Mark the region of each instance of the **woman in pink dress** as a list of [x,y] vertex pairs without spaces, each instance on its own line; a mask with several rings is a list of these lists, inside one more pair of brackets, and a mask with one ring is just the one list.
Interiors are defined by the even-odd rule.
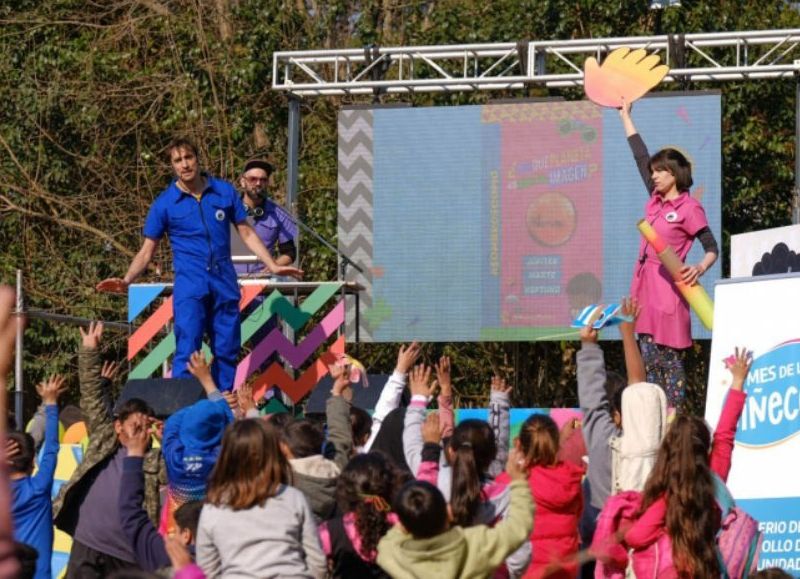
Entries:
[[[692,184],[691,165],[683,154],[672,148],[662,149],[651,157],[631,118],[631,105],[626,103],[619,111],[627,138],[639,170],[650,197],[645,207],[645,218],[684,262],[695,239],[699,239],[705,252],[703,259],[697,264],[687,264],[681,269],[682,281],[692,286],[716,261],[719,251],[702,205],[688,193]],[[635,323],[647,372],[647,380],[660,385],[665,389],[670,405],[681,411],[685,398],[685,373],[683,365],[686,350],[692,343],[689,306],[675,285],[672,278],[652,248],[642,239],[631,287],[631,296],[637,298],[643,311]]]

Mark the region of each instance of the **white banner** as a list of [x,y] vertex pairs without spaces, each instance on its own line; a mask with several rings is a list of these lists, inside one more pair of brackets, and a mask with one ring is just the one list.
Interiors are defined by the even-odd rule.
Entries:
[[800,274],[787,274],[721,282],[715,287],[715,310],[706,411],[706,419],[712,427],[716,426],[732,378],[724,362],[738,345],[753,351],[754,361],[744,388],[748,394],[743,414],[738,426],[732,468],[728,484],[738,503],[760,522],[765,538],[759,568],[780,567],[800,577],[800,441],[800,312],[797,301],[800,296]]
[[800,271],[800,225],[793,225],[783,227],[751,232],[731,236],[731,278],[736,278],[766,275]]

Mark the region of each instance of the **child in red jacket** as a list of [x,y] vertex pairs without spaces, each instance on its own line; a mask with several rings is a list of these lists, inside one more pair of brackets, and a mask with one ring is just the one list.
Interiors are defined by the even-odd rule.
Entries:
[[[559,429],[551,417],[541,414],[533,414],[523,424],[515,444],[524,456],[528,482],[537,508],[537,516],[531,537],[532,561],[524,577],[531,578],[572,579],[577,573],[577,555],[579,548],[578,524],[583,507],[581,482],[585,472],[585,466],[559,460]],[[505,482],[505,474],[497,480]]]

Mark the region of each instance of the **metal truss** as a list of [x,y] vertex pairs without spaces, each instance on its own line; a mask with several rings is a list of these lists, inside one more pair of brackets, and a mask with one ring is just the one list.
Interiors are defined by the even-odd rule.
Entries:
[[589,55],[601,59],[608,52],[620,47],[642,48],[660,54],[671,70],[663,82],[700,81],[710,82],[793,77],[800,71],[800,29],[793,29],[596,39],[440,46],[400,47],[367,47],[363,49],[292,51],[276,52],[273,56],[273,89],[303,96],[348,95],[393,93],[450,92],[519,89],[531,85],[554,87],[581,86],[583,81],[583,62]]

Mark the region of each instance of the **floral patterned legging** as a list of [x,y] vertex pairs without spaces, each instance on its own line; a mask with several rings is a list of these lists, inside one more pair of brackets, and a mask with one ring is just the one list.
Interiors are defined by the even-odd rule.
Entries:
[[647,381],[659,385],[665,390],[669,406],[674,407],[678,413],[683,411],[686,397],[686,376],[684,367],[685,351],[654,343],[651,335],[641,334],[638,339],[647,374]]

